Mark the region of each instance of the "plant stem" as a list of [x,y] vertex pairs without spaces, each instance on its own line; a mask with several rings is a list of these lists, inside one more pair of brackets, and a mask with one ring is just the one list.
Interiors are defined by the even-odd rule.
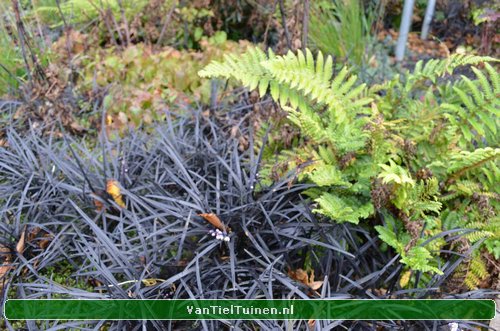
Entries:
[[303,20],[302,25],[303,23],[302,29],[303,27],[302,34],[302,49],[305,53],[306,46],[307,48],[308,33],[309,15],[310,5],[309,0],[304,0],[304,11]]
[[287,42],[287,46],[291,51],[292,47],[290,36],[287,25],[286,18],[285,7],[283,1],[284,0],[279,0],[280,13],[281,13],[283,27],[284,29],[285,37]]

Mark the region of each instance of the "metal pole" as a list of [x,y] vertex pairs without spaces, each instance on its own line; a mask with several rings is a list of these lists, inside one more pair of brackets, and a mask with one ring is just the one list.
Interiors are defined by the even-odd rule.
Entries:
[[405,51],[406,43],[408,38],[408,34],[410,29],[412,17],[413,12],[414,0],[405,0],[403,9],[401,25],[400,26],[399,35],[395,51],[396,58],[397,62],[403,60]]
[[435,8],[436,0],[429,0],[427,5],[426,10],[425,16],[421,32],[421,38],[422,40],[426,40],[428,35],[430,24],[431,23]]

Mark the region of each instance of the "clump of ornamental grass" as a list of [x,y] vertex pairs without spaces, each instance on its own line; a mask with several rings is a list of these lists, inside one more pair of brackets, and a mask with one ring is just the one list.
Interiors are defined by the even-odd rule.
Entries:
[[[6,132],[7,147],[0,149],[0,225],[3,271],[2,300],[8,298],[141,299],[235,299],[405,298],[450,297],[438,292],[439,288],[467,255],[456,256],[440,267],[444,274],[427,279],[416,279],[413,288],[401,290],[402,265],[397,263],[399,256],[380,250],[380,242],[375,235],[354,224],[338,224],[312,213],[308,203],[300,193],[311,185],[292,184],[294,172],[266,188],[259,173],[260,151],[256,154],[251,134],[248,149],[241,153],[239,139],[234,139],[214,120],[195,112],[187,116],[166,115],[167,121],[149,133],[135,131],[109,142],[103,135],[96,147],[75,138],[40,135],[33,131],[23,137],[12,129]],[[26,322],[21,326],[29,330],[86,329],[130,330],[203,329],[217,330],[229,328],[254,329],[308,329],[312,321],[236,321],[66,321]],[[373,329],[437,328],[448,323],[428,321],[315,321],[315,328],[325,330],[340,328]],[[452,296],[467,298],[482,298],[494,294],[483,290]],[[5,328],[12,330],[22,327],[5,320]],[[459,327],[468,328],[475,324],[463,322]]]

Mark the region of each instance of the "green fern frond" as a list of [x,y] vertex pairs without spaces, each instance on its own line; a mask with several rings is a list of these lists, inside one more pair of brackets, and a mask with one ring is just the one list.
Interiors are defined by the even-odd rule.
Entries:
[[477,255],[470,260],[466,269],[466,270],[463,282],[470,290],[478,289],[477,288],[482,281],[486,279],[489,275],[485,264],[481,257]]
[[435,82],[437,78],[446,74],[453,74],[455,69],[462,66],[473,65],[490,62],[498,62],[499,60],[491,57],[461,54],[452,54],[451,56],[445,59],[432,59],[423,64],[423,60],[419,61],[416,65],[412,74],[412,79],[418,79],[425,78]]
[[314,212],[327,216],[341,223],[346,222],[357,224],[361,218],[366,218],[373,214],[374,210],[373,205],[370,203],[362,204],[356,199],[343,196],[342,197],[328,192],[323,194],[315,200],[319,205],[320,208],[313,209]]
[[323,165],[312,172],[309,176],[312,181],[319,186],[330,186],[334,185],[341,186],[350,187],[352,184],[345,180],[342,173],[336,166],[332,165]]
[[469,180],[462,180],[458,181],[454,184],[449,186],[449,190],[456,191],[457,195],[466,196],[472,196],[474,193],[481,192],[481,186],[476,182]]
[[402,257],[401,262],[407,265],[412,269],[424,272],[433,272],[442,275],[443,273],[441,270],[430,264],[432,258],[432,254],[424,247],[416,246],[411,248],[406,255]]
[[451,179],[455,179],[459,177],[468,171],[472,170],[490,161],[492,161],[499,157],[500,153],[500,148],[495,148],[487,147],[483,148],[477,149],[472,152],[466,151],[461,151],[458,153],[452,154],[449,163],[447,171],[451,175]]
[[[499,125],[500,103],[498,96],[500,92],[499,85],[500,74],[493,69],[487,62],[485,66],[488,76],[478,69],[472,66],[472,68],[478,80],[473,81],[467,77],[462,75],[462,79],[452,87],[453,90],[457,97],[459,102],[455,103],[446,102],[441,105],[441,109],[445,111],[445,115],[452,124],[460,130],[466,143],[471,141],[475,136],[484,137],[491,144],[498,144],[497,129]],[[475,139],[479,141],[482,139]]]
[[381,226],[375,226],[375,228],[379,235],[379,238],[384,242],[396,250],[396,252],[400,253],[400,254],[404,252],[404,249],[405,245],[397,239],[395,232],[385,227]]
[[465,238],[471,242],[473,243],[483,239],[492,237],[493,235],[494,234],[488,231],[473,231],[475,232],[468,233],[463,236]]

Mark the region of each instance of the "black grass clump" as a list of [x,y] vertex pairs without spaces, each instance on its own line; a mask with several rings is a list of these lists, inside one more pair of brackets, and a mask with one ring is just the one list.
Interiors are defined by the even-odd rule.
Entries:
[[[379,249],[380,243],[375,236],[359,226],[336,223],[313,214],[300,193],[307,185],[289,185],[289,177],[269,187],[261,187],[259,175],[260,156],[255,154],[252,138],[247,152],[238,151],[238,141],[229,137],[219,124],[195,112],[188,116],[168,116],[165,124],[157,127],[152,133],[134,132],[111,142],[104,137],[97,143],[43,136],[33,133],[22,137],[14,130],[7,130],[8,147],[0,149],[0,244],[9,255],[11,269],[4,276],[2,298],[102,298],[188,299],[255,298],[261,299],[314,298],[393,298],[438,296],[439,285],[454,271],[463,255],[441,267],[445,274],[417,284],[413,290],[400,290],[398,283],[402,269],[397,257]],[[309,328],[307,321],[62,321],[30,322],[21,325],[26,330],[49,330],[72,329],[98,330],[105,325],[109,330],[236,329],[248,330],[288,329],[305,330]],[[419,321],[316,321],[316,330],[345,329],[359,330],[388,329],[446,329],[447,322]],[[324,284],[316,291],[291,276],[295,270],[313,268],[318,281]],[[477,291],[455,296],[481,298],[494,295],[488,291]],[[214,214],[224,225],[218,227],[199,214]],[[21,328],[4,320],[6,328],[12,330]],[[459,327],[474,329],[474,323],[461,323]],[[17,251],[21,239],[23,250]],[[219,237],[213,235],[219,229]]]

